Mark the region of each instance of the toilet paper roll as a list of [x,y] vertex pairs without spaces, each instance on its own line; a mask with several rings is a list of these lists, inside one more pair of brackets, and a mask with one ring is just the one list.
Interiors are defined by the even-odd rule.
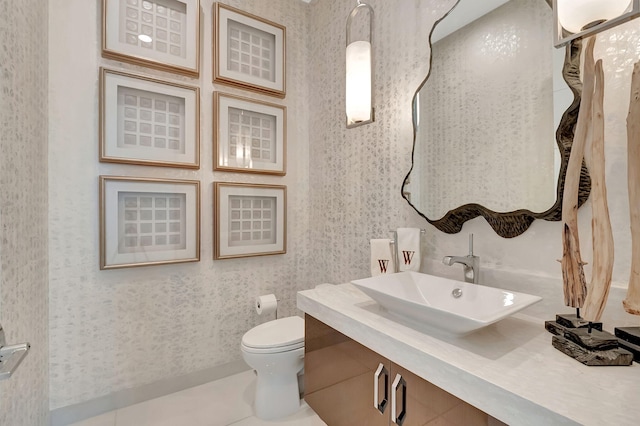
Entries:
[[269,314],[274,313],[277,308],[277,300],[274,294],[269,294],[265,295],[259,296],[255,298],[255,308],[258,315]]

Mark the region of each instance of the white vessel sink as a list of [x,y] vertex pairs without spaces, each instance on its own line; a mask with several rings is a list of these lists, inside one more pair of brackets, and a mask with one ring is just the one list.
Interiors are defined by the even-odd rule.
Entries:
[[[455,335],[463,335],[501,320],[541,300],[541,297],[443,278],[415,272],[401,272],[352,281],[350,282],[391,313],[418,322],[436,330]],[[454,297],[461,290],[461,295]]]

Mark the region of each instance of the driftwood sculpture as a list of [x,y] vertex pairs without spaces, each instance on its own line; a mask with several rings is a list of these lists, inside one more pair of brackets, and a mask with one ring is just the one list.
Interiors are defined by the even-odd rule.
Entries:
[[632,77],[630,106],[627,121],[628,151],[628,186],[632,245],[631,262],[631,271],[626,299],[622,302],[624,308],[629,314],[640,315],[640,62],[636,62],[634,66]]
[[604,96],[604,75],[601,59],[595,64],[595,84],[592,105],[591,130],[587,144],[590,144],[590,155],[585,155],[585,159],[590,172],[592,185],[592,238],[593,254],[592,277],[587,289],[587,295],[584,303],[582,317],[586,320],[595,322],[599,321],[606,305],[611,284],[614,260],[614,243],[607,201],[607,193],[605,177],[604,122],[603,100]]
[[561,264],[564,287],[564,301],[567,306],[578,308],[583,306],[587,291],[582,258],[581,260],[577,218],[578,204],[578,190],[580,178],[580,172],[584,156],[585,145],[589,137],[592,111],[591,107],[595,83],[594,71],[595,65],[593,50],[596,38],[590,37],[585,48],[584,78],[581,107],[579,112],[577,124],[566,173],[565,185],[563,195],[562,213],[563,231],[562,237],[563,253]]

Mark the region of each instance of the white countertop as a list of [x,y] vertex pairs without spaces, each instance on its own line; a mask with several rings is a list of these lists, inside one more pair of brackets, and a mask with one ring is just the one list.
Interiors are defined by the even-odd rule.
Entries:
[[510,425],[556,425],[563,424],[606,425],[640,425],[640,365],[620,367],[587,367],[552,347],[551,341],[552,335],[545,330],[543,321],[519,313],[465,337],[439,336],[419,325],[395,320],[375,302],[351,284],[333,285],[327,284],[298,293],[297,302],[298,308],[419,376]]

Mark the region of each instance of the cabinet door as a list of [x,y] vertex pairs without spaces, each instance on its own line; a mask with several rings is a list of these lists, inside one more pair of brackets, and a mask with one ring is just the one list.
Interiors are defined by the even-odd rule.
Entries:
[[[391,389],[391,411],[395,405],[395,416],[391,413],[392,425],[396,424],[404,426],[469,426],[495,424],[489,422],[489,415],[441,389],[398,365],[391,362],[391,373],[390,380],[395,389]],[[405,412],[401,413],[404,405]],[[397,380],[399,375],[402,380]],[[397,421],[393,421],[394,417]]]
[[[307,314],[305,320],[305,352],[304,397],[309,406],[330,426],[352,426],[356,425],[385,426],[389,425],[389,412],[388,393],[391,379],[388,375],[390,364],[388,360]],[[375,383],[378,382],[378,396],[374,397]],[[374,406],[374,399],[381,405],[380,410]],[[383,404],[385,391],[387,395],[387,402]],[[375,380],[376,371],[379,373],[379,380]]]

